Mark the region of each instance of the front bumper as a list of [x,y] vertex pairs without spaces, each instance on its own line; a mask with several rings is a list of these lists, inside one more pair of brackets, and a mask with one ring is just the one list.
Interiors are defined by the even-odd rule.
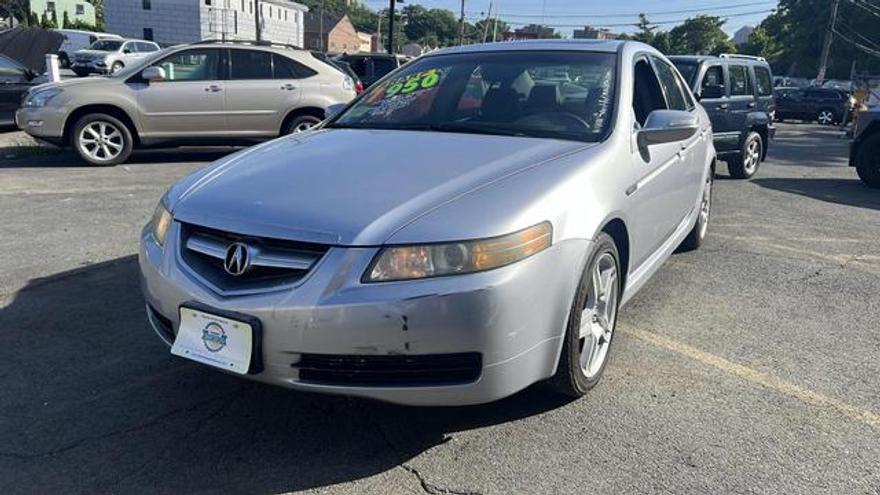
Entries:
[[103,74],[108,72],[108,65],[103,61],[90,61],[86,62],[82,61],[74,61],[70,67],[74,72],[91,74],[92,73],[98,73]]
[[15,115],[15,123],[18,128],[32,136],[60,145],[63,139],[65,121],[69,110],[65,107],[57,107],[50,105],[42,107],[23,107],[18,110]]
[[[139,260],[143,288],[147,303],[176,330],[181,304],[194,301],[220,311],[244,314],[258,318],[262,325],[262,371],[247,378],[300,390],[359,396],[410,405],[460,405],[490,402],[510,395],[555,373],[570,306],[589,245],[589,241],[565,241],[514,265],[482,273],[409,282],[362,284],[360,278],[379,248],[331,248],[300,286],[285,291],[246,296],[220,297],[189,274],[176,250],[180,228],[175,222],[163,252],[146,228],[142,236]],[[331,385],[301,380],[296,365],[304,353],[322,355],[411,356],[466,353],[481,353],[483,368],[477,381],[449,385],[415,386],[371,386]],[[162,335],[153,316],[150,324]]]

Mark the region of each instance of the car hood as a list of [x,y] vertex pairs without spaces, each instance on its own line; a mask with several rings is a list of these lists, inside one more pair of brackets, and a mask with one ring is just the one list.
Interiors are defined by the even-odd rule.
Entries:
[[108,85],[119,84],[119,80],[114,79],[107,77],[84,77],[82,78],[76,78],[66,79],[56,82],[46,82],[41,84],[34,89],[33,91],[51,88],[58,88],[62,89],[71,88],[79,86],[98,85]]
[[395,232],[417,218],[476,189],[523,170],[588,146],[584,143],[544,139],[409,131],[328,129],[290,136],[246,150],[191,176],[172,188],[169,201],[174,217],[180,221],[245,234],[349,246],[369,246],[382,244]]

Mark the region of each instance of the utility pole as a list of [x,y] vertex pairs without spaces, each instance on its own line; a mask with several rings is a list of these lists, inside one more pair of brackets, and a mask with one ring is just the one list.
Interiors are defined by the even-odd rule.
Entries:
[[459,44],[460,46],[464,44],[465,32],[465,0],[461,0],[461,8],[460,27],[460,31]]
[[498,20],[500,8],[500,0],[498,0],[498,5],[496,8],[493,30],[492,43],[496,42],[497,36]]
[[261,41],[262,37],[261,36],[261,7],[260,0],[254,0],[255,16],[255,37],[256,41]]
[[395,0],[390,0],[389,19],[389,23],[388,50],[387,48],[389,54],[394,54],[394,35],[395,13]]
[[824,82],[826,74],[828,61],[830,54],[830,50],[833,39],[840,0],[833,0],[828,28],[823,46],[820,65],[817,77],[817,85],[820,85]]
[[325,51],[324,46],[325,45],[324,40],[324,0],[321,0],[320,8],[319,31],[319,41],[320,51]]
[[480,42],[485,42],[488,36],[489,23],[491,22],[492,17],[492,12],[493,4],[491,0],[490,0],[488,12],[485,20],[483,36]]
[[380,47],[382,43],[381,25],[382,17],[381,11],[379,11],[377,17],[376,43],[375,51],[378,52],[380,51]]

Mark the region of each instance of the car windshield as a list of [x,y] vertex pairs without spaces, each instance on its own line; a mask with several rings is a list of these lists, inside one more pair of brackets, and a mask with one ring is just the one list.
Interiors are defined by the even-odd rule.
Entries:
[[457,54],[433,56],[417,60],[396,71],[366,92],[358,101],[331,123],[327,127],[415,130],[554,138],[593,142],[604,138],[613,110],[615,79],[615,55],[606,53],[518,51]]
[[103,51],[116,51],[122,46],[123,42],[118,40],[99,40],[92,44],[89,48],[90,50]]
[[698,64],[692,62],[678,61],[673,61],[674,64],[683,77],[685,81],[687,81],[689,85],[693,86],[693,82],[696,75]]

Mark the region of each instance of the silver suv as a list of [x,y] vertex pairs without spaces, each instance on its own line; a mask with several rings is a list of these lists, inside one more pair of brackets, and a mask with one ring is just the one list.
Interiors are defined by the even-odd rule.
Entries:
[[71,68],[78,76],[82,77],[92,73],[111,74],[128,66],[139,64],[142,60],[158,52],[161,48],[154,42],[142,40],[102,39],[95,42],[86,49],[76,51],[71,62]]
[[353,80],[338,70],[316,59],[308,52],[284,47],[253,44],[211,42],[180,46],[159,52],[137,65],[126,67],[109,77],[76,79],[36,86],[29,91],[16,115],[16,123],[22,130],[39,139],[74,148],[83,159],[92,165],[114,165],[126,161],[135,147],[163,146],[186,144],[246,144],[308,129],[323,120],[328,107],[348,102],[356,96]]

